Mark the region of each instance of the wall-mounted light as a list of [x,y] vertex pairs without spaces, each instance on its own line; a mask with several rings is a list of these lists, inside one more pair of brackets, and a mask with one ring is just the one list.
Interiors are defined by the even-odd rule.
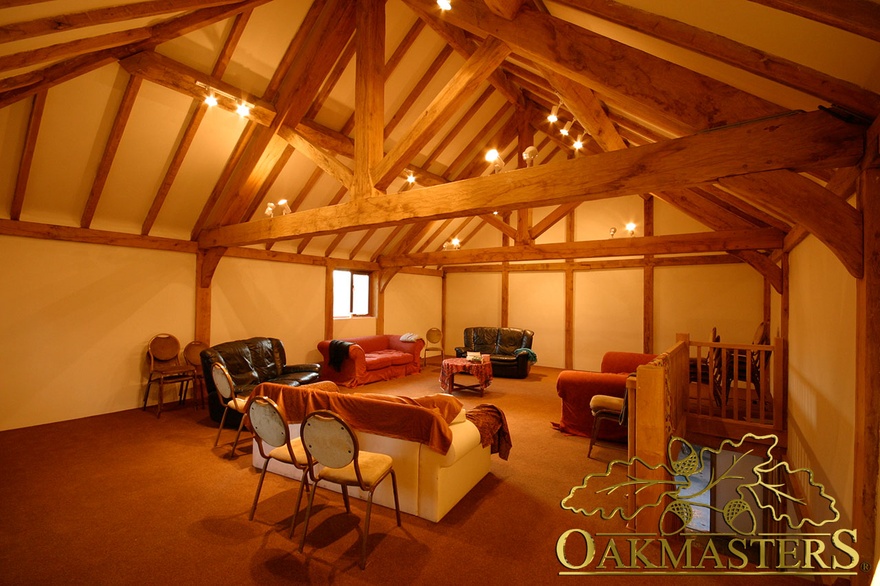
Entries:
[[493,173],[499,173],[503,168],[505,164],[499,153],[496,149],[492,149],[486,153],[485,158],[486,162],[492,163],[494,168]]
[[630,222],[626,224],[625,228],[628,232],[631,237],[635,235],[634,234],[636,228],[636,224],[632,222]]
[[574,121],[568,121],[564,127],[560,129],[560,133],[564,136],[568,136],[569,133],[572,125]]
[[451,8],[451,2],[448,0],[437,0],[437,4],[441,9],[442,10],[450,10]]

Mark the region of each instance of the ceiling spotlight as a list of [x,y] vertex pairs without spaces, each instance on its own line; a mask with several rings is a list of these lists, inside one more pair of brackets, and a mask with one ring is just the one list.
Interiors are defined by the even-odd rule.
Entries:
[[573,121],[568,121],[564,127],[560,129],[560,133],[564,136],[568,136],[570,130],[573,123]]
[[582,139],[583,139],[583,135],[579,135],[572,145],[575,150],[579,150],[583,148],[583,144]]
[[412,172],[408,172],[406,179],[407,183],[411,184],[411,185],[416,183],[416,178]]
[[282,211],[282,215],[285,215],[291,213],[291,209],[289,205],[288,204],[286,199],[283,199],[278,201],[278,206],[281,210]]
[[534,146],[529,146],[522,152],[522,157],[527,167],[530,167],[534,165],[534,162],[538,154],[538,149]]
[[494,173],[499,173],[502,168],[504,167],[505,163],[501,157],[497,149],[492,149],[486,153],[485,158],[486,161],[492,163],[494,167]]
[[559,105],[554,105],[551,110],[551,113],[548,115],[547,120],[551,123],[555,123],[558,119],[558,115]]
[[617,230],[616,227],[611,227],[609,231],[609,233],[612,239],[615,235]]
[[273,217],[276,204],[272,202],[268,202],[266,208],[264,212],[264,215],[270,218]]
[[236,110],[237,114],[242,117],[247,117],[250,113],[250,107],[246,103],[242,102],[238,106]]
[[450,10],[451,8],[451,2],[448,0],[437,0],[437,3],[441,10]]
[[632,222],[630,222],[626,224],[625,228],[628,232],[630,236],[634,236],[634,233],[636,228],[636,224]]
[[210,94],[205,97],[204,103],[210,107],[212,107],[217,106],[218,102],[216,97],[214,94]]
[[449,249],[456,250],[460,249],[461,243],[457,237],[453,237],[452,239],[448,241],[443,244],[443,249],[445,250]]

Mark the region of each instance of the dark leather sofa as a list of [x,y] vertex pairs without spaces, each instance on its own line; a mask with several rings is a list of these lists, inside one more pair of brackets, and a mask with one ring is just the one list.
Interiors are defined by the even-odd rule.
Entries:
[[[264,337],[254,337],[248,339],[225,342],[202,351],[200,355],[207,391],[209,411],[212,420],[219,423],[224,409],[217,392],[211,372],[214,363],[220,363],[226,367],[235,385],[235,391],[238,396],[247,396],[259,383],[270,382],[292,386],[317,382],[320,376],[321,365],[317,363],[287,365],[284,347],[280,339]],[[241,415],[230,410],[225,423],[226,427],[238,427]]]
[[464,346],[455,348],[457,357],[465,357],[467,352],[477,352],[490,355],[490,361],[492,365],[493,377],[514,378],[526,378],[536,357],[531,350],[534,332],[526,329],[495,327],[469,327],[464,329]]

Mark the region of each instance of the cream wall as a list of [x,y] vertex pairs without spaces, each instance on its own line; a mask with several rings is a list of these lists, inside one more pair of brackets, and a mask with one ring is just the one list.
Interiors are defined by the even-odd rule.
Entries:
[[161,332],[173,333],[185,346],[193,337],[195,255],[139,249],[0,236],[0,333],[0,396],[5,407],[0,411],[0,429],[17,428],[134,408],[140,404],[144,387],[146,345],[152,336]]
[[[183,346],[193,339],[195,316],[195,256],[188,253],[0,236],[0,372],[0,397],[6,407],[0,411],[0,431],[137,408],[141,405],[147,372],[145,350],[151,337],[162,332],[174,334]],[[212,285],[211,344],[253,336],[275,336],[283,341],[289,363],[321,360],[316,345],[324,336],[324,267],[225,257],[219,262]],[[441,278],[398,274],[386,290],[386,330],[423,331],[440,323]],[[375,334],[376,318],[356,320],[362,329],[351,335]],[[175,399],[176,388],[166,388],[166,401]],[[157,397],[155,388],[151,390],[151,406]]]
[[643,269],[617,269],[576,272],[574,276],[574,332],[573,369],[599,371],[603,354],[609,350],[643,352]]
[[429,328],[441,328],[442,312],[442,277],[416,275],[399,273],[392,279],[385,292],[385,310],[384,331],[388,334],[416,333],[424,337]]
[[509,275],[509,297],[508,326],[536,331],[532,347],[538,359],[538,363],[544,366],[563,368],[565,355],[565,276],[563,272],[540,273],[514,272]]
[[789,455],[794,465],[813,469],[817,481],[823,483],[838,502],[842,515],[841,526],[851,526],[855,397],[856,283],[831,252],[814,238],[810,236],[790,254],[789,391]]
[[320,362],[321,356],[317,349],[317,343],[324,338],[324,293],[325,267],[226,257],[219,262],[212,283],[211,344],[255,336],[276,337],[283,342],[288,363]]
[[[655,268],[654,308],[654,352],[661,352],[674,344],[676,333],[689,333],[694,340],[707,341],[712,327],[717,327],[725,342],[750,344],[756,328],[763,318],[763,278],[749,267],[741,264]],[[643,352],[643,269],[610,269],[578,271],[574,275],[574,331],[573,368],[583,370],[599,370],[603,354],[609,350]],[[562,272],[516,272],[510,273],[508,320],[510,326],[535,330],[534,348],[541,366],[565,368],[565,278]],[[479,325],[500,325],[500,273],[453,273],[448,276],[447,326],[454,346],[459,345],[463,327]]]
[[689,333],[693,341],[710,341],[711,328],[716,327],[722,342],[747,344],[752,342],[757,326],[763,321],[763,278],[750,266],[742,264],[680,267],[659,267],[655,269],[654,306],[654,352],[661,352],[674,344],[676,333]]
[[446,328],[444,335],[444,349],[446,354],[454,355],[454,348],[463,344],[463,328],[474,326],[499,326],[501,321],[501,273],[452,273],[447,275]]

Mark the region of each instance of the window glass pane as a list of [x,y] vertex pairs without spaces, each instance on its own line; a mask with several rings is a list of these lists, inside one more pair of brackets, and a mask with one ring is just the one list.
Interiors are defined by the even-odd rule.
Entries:
[[368,274],[352,274],[352,314],[357,315],[368,315],[370,310],[369,305],[369,293],[370,279]]
[[351,272],[342,270],[333,270],[333,313],[334,317],[349,317],[351,314]]

